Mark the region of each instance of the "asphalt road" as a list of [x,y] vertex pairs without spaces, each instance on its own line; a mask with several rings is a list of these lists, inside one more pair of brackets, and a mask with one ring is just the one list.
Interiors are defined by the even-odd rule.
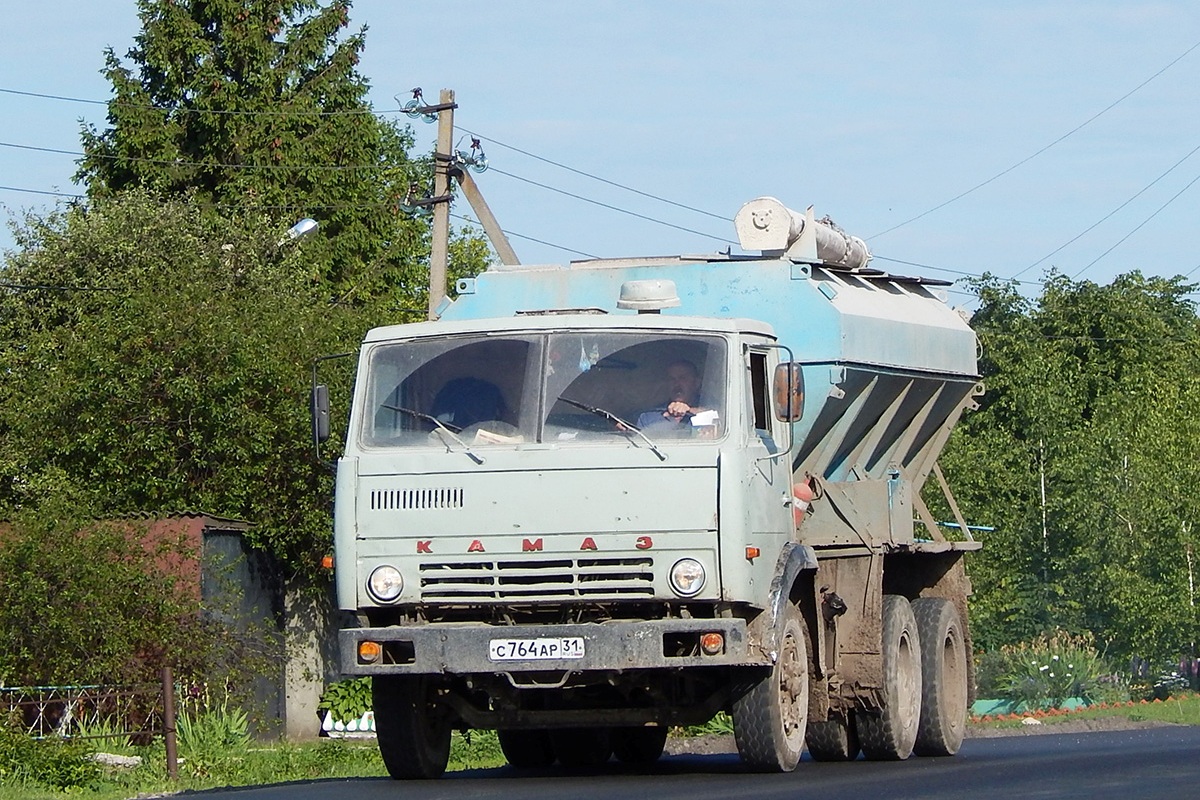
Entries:
[[560,800],[652,798],[656,800],[705,800],[709,798],[737,798],[741,800],[870,798],[990,798],[1120,798],[1124,800],[1195,797],[1200,786],[1200,727],[1169,727],[1136,730],[968,739],[956,758],[912,758],[903,762],[813,763],[806,758],[793,774],[760,775],[744,772],[736,755],[668,756],[650,768],[633,771],[613,762],[603,769],[583,774],[552,770],[523,773],[507,768],[452,773],[438,781],[402,783],[384,779],[332,780],[194,793],[189,796],[243,800],[398,800],[483,800],[487,799]]

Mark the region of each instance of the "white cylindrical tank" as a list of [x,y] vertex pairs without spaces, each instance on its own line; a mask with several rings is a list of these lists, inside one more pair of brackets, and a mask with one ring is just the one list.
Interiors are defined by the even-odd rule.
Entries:
[[[811,206],[805,215],[790,209],[773,197],[760,197],[743,205],[733,220],[742,249],[781,253],[790,251],[798,244],[800,250],[811,251],[790,253],[802,257],[814,257],[824,263],[848,267],[852,269],[865,267],[871,258],[867,245],[862,239],[847,234],[829,220],[814,221]],[[810,238],[809,246],[802,240],[807,232]]]

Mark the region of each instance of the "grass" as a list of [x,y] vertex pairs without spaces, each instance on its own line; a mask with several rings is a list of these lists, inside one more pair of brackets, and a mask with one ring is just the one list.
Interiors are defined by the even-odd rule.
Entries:
[[[61,792],[43,786],[0,779],[0,800],[61,800],[84,798],[91,800],[124,800],[140,795],[323,779],[370,777],[387,775],[373,739],[325,739],[303,744],[255,744],[188,757],[180,767],[180,778],[176,783],[167,780],[162,743],[150,748],[117,748],[96,744],[97,751],[135,751],[145,759],[141,767],[123,770],[105,769],[92,786]],[[1063,714],[1040,716],[1043,724],[1052,725],[1071,720],[1123,717],[1136,721],[1150,720],[1200,726],[1200,693],[1173,697],[1165,701],[1092,708]],[[492,768],[505,764],[494,732],[475,731],[468,737],[454,733],[449,771]],[[731,732],[728,716],[721,715],[707,725],[676,731],[676,735],[694,735]],[[1021,728],[1021,716],[970,721],[972,727]]]
[[[60,800],[84,798],[91,800],[124,800],[140,795],[215,788],[273,784],[320,779],[386,776],[374,739],[323,739],[315,742],[299,744],[254,744],[245,748],[185,757],[179,768],[180,778],[174,783],[167,778],[162,744],[147,748],[115,748],[97,744],[94,749],[103,752],[135,752],[144,758],[143,765],[133,769],[104,769],[101,779],[86,788],[58,791],[39,785],[0,779],[0,800]],[[454,733],[449,770],[478,769],[501,766],[505,763],[494,732],[475,731],[468,737]]]
[[1190,725],[1200,725],[1200,694],[1186,693],[1163,700],[1130,702],[1121,704],[1094,706],[1076,711],[1059,713],[1044,713],[1036,715],[1011,714],[993,718],[972,719],[970,724],[977,727],[994,728],[1012,728],[1021,727],[1024,716],[1036,716],[1043,724],[1052,725],[1070,721],[1122,717],[1135,721],[1154,721]]

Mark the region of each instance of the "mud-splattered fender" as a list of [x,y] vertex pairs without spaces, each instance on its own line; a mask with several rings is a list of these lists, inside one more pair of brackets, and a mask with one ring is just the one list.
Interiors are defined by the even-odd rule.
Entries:
[[800,575],[807,570],[815,570],[818,565],[816,555],[812,547],[790,541],[781,551],[769,589],[767,608],[749,625],[749,636],[751,644],[760,648],[770,661],[774,662],[778,649],[779,622],[784,614],[785,604],[791,602],[792,589]]

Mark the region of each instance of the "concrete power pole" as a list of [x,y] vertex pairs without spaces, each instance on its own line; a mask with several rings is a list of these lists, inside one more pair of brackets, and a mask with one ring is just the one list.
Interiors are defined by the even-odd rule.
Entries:
[[[450,206],[448,201],[434,203],[430,265],[428,304],[428,319],[436,320],[436,312],[446,294]],[[453,160],[453,132],[454,90],[442,89],[439,100],[437,144],[435,154],[434,196],[439,199],[449,194],[449,173]]]
[[437,319],[437,310],[446,295],[448,264],[450,193],[451,179],[457,181],[490,240],[502,264],[518,266],[520,262],[474,181],[462,167],[460,155],[453,150],[455,96],[453,90],[442,89],[437,106],[422,106],[411,109],[415,114],[437,112],[438,132],[436,149],[433,197],[427,199],[421,204],[433,206],[433,215],[428,298],[428,320]]

